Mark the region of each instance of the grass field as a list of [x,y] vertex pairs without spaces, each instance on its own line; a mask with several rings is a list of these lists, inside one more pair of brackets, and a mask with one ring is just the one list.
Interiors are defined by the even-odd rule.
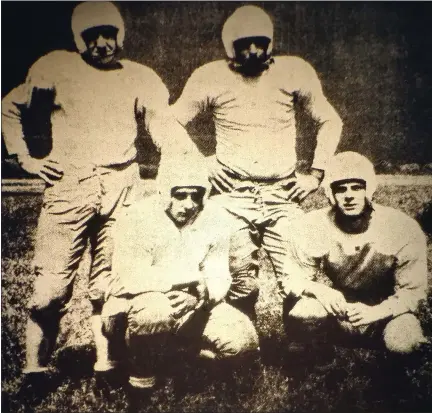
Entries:
[[[421,368],[408,372],[412,382],[412,390],[407,396],[391,395],[385,388],[391,377],[382,376],[372,381],[369,371],[379,371],[378,353],[373,350],[336,348],[336,359],[328,368],[308,370],[299,378],[288,373],[285,367],[293,361],[285,351],[289,338],[285,336],[281,323],[281,303],[276,291],[274,279],[268,269],[268,264],[264,258],[261,274],[261,292],[258,308],[258,329],[261,341],[262,357],[261,370],[251,391],[231,397],[213,383],[197,394],[189,393],[179,400],[174,397],[172,383],[169,379],[164,387],[156,391],[149,406],[143,406],[143,412],[199,412],[203,411],[228,412],[285,412],[432,411],[432,354],[427,355]],[[6,412],[23,412],[24,408],[16,395],[23,376],[20,372],[24,359],[24,336],[25,306],[32,290],[33,275],[30,269],[37,218],[41,205],[41,197],[36,195],[16,196],[2,197],[2,410]],[[94,381],[91,370],[94,360],[94,352],[88,319],[91,307],[85,297],[84,281],[89,262],[85,259],[81,265],[70,311],[63,319],[61,332],[52,364],[53,368],[61,373],[59,387],[36,408],[35,412],[85,412],[126,411],[125,395],[120,391],[108,401],[99,400],[93,395]],[[398,208],[415,217],[432,197],[432,187],[413,187],[388,186],[379,188],[376,199],[380,203]],[[422,323],[428,337],[432,338],[432,295],[422,307],[420,315]],[[322,193],[316,193],[306,201],[303,207],[307,210],[327,205]],[[432,260],[432,243],[429,239],[429,278],[431,278]]]

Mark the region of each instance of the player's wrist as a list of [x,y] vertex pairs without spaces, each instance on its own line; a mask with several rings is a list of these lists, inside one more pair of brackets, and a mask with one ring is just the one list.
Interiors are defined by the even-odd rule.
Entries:
[[298,160],[296,166],[296,174],[312,176],[317,179],[320,184],[324,177],[324,170],[316,167],[312,165],[311,167],[309,162],[305,160]]
[[324,171],[320,169],[314,168],[312,167],[310,170],[310,175],[314,176],[319,182],[320,183],[321,183],[324,177]]
[[378,320],[397,317],[396,316],[400,314],[396,314],[394,310],[388,304],[384,303],[377,305],[374,307],[377,313]]
[[18,162],[19,163],[20,163],[24,162],[29,159],[32,159],[31,155],[28,153],[19,153],[21,154],[16,154],[16,158]]
[[311,295],[318,299],[324,294],[328,293],[329,287],[321,283],[320,283],[313,281],[309,281],[305,286],[303,293],[306,294]]

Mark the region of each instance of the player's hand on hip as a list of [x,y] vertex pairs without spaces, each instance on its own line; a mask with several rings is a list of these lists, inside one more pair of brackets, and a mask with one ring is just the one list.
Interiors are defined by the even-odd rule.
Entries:
[[288,180],[288,184],[294,182],[294,184],[288,191],[287,196],[287,200],[302,202],[307,196],[318,189],[320,181],[317,177],[311,174],[305,174],[296,172],[296,177],[289,181]]
[[225,167],[217,161],[216,156],[209,157],[208,170],[208,174],[209,180],[216,190],[221,193],[225,192],[229,192],[233,190],[234,186],[234,182],[232,178],[228,175]]
[[31,174],[37,175],[50,185],[53,185],[55,181],[60,180],[63,176],[63,170],[60,164],[56,161],[49,159],[50,158],[38,159],[34,158],[29,155],[23,155],[18,157],[18,161],[20,165],[23,169]]

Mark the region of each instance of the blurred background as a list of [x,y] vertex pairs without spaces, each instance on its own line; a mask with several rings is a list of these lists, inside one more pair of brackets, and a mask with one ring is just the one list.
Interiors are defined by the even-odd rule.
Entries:
[[[325,94],[344,120],[344,131],[338,150],[356,150],[372,158],[379,172],[393,172],[402,165],[410,164],[409,172],[430,171],[432,159],[432,35],[431,27],[432,3],[419,2],[119,2],[118,5],[125,19],[126,26],[125,57],[147,65],[156,71],[168,87],[173,102],[178,98],[187,79],[195,68],[213,60],[225,58],[220,37],[222,26],[227,17],[241,4],[255,4],[261,6],[272,16],[275,26],[274,54],[289,54],[301,56],[314,66],[322,82]],[[70,26],[70,16],[77,2],[1,2],[2,42],[2,97],[25,80],[28,69],[40,56],[56,49],[75,50]],[[40,157],[49,153],[50,137],[49,119],[36,111],[26,115],[25,125],[28,143],[34,155]],[[148,136],[139,130],[139,160],[146,170],[157,164],[159,157]],[[203,152],[211,153],[214,148],[211,123],[204,116],[192,129],[192,135],[205,135]],[[2,178],[26,176],[8,156],[2,139]]]

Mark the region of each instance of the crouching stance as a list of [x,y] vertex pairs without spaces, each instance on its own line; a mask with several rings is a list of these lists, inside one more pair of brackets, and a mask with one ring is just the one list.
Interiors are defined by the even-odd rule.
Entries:
[[207,189],[201,180],[188,179],[174,181],[158,194],[132,206],[118,223],[114,238],[113,272],[114,278],[110,290],[110,295],[104,307],[102,316],[105,334],[115,342],[118,335],[125,335],[129,361],[129,386],[134,393],[146,394],[155,384],[156,376],[167,353],[168,344],[182,342],[188,338],[198,354],[216,359],[231,358],[248,353],[255,354],[258,348],[258,337],[251,321],[242,313],[226,303],[222,302],[230,286],[229,259],[230,229],[224,216],[225,212],[210,201],[204,206]]
[[[376,177],[372,164],[360,154],[346,151],[335,156],[326,173],[325,189],[332,206],[308,213],[300,225],[294,225],[290,233],[290,244],[293,252],[291,260],[285,263],[286,279],[281,283],[285,297],[285,318],[287,333],[294,337],[296,330],[316,330],[321,325],[328,332],[331,326],[336,338],[355,338],[355,343],[376,344],[388,350],[387,355],[393,354],[404,355],[413,353],[425,340],[416,312],[420,301],[426,298],[427,280],[426,239],[419,225],[403,212],[370,202],[376,186]],[[320,272],[323,282],[316,281]]]

